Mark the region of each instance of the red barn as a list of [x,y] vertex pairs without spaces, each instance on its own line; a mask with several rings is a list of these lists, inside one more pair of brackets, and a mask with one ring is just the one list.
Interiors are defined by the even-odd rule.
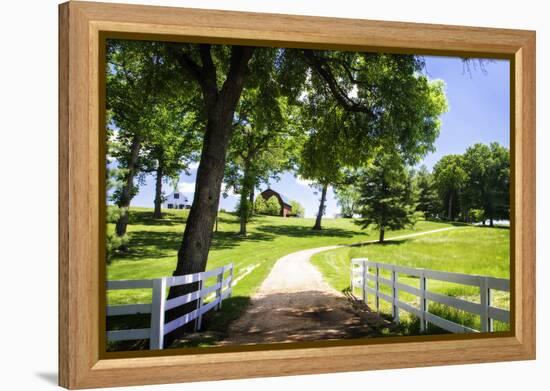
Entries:
[[275,191],[269,188],[268,188],[260,194],[263,198],[263,199],[267,201],[269,199],[274,195],[277,199],[281,208],[280,211],[280,216],[285,217],[287,217],[292,212],[292,208],[290,204],[290,200],[286,198],[286,197]]

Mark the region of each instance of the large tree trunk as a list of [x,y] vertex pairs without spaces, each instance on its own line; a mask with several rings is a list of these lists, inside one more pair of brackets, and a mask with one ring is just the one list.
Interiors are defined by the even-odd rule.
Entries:
[[117,205],[121,210],[121,214],[116,223],[115,230],[117,236],[123,236],[126,232],[129,219],[129,213],[128,209],[130,205],[133,194],[134,179],[137,172],[137,167],[141,142],[140,138],[136,136],[132,141],[130,148],[130,156],[127,169],[128,170],[119,200],[118,199]]
[[227,121],[220,121],[224,118],[211,118],[208,122],[200,164],[198,168],[195,190],[193,201],[186,224],[180,248],[178,252],[178,262],[174,275],[182,275],[204,271],[209,250],[211,235],[218,207],[225,163],[225,154],[229,138],[229,133]]
[[448,220],[452,220],[452,212],[453,198],[453,194],[452,190],[449,194],[448,209]]
[[382,228],[381,227],[379,234],[379,241],[381,244],[384,240],[385,230]]
[[[186,223],[180,248],[178,252],[178,259],[177,266],[172,275],[176,276],[199,273],[205,271],[215,222],[217,213],[224,170],[226,151],[229,138],[229,132],[230,124],[221,117],[210,117],[207,125],[201,158],[198,169],[194,196],[192,205]],[[170,321],[196,309],[199,301],[195,301],[166,312],[166,320]],[[193,283],[170,288],[168,299],[198,290],[198,283]],[[187,327],[181,328],[168,336],[167,343],[171,343],[172,339],[181,335],[186,331],[190,331],[195,327],[196,321],[192,321]]]
[[484,209],[488,212],[487,213],[489,219],[489,223],[490,227],[494,227],[494,210],[492,205],[490,202],[486,202],[485,205]]
[[154,203],[154,209],[153,218],[158,219],[162,218],[161,206],[162,202],[162,179],[164,174],[163,169],[163,164],[162,160],[158,160],[158,166],[156,172],[155,198]]
[[314,230],[321,230],[322,228],[321,224],[323,213],[324,215],[325,205],[326,195],[328,187],[328,184],[323,184],[320,203],[319,206],[318,214],[317,215],[315,225],[311,228]]
[[249,198],[250,210],[249,217],[252,217],[254,214],[254,202],[255,190],[253,185],[249,191]]
[[[241,184],[240,212],[240,235],[246,236],[247,232],[247,223],[251,215],[251,210],[253,207],[253,200],[254,176],[252,171],[250,168],[250,162],[245,162],[243,170],[243,176]],[[252,202],[249,200],[252,196]]]
[[243,236],[246,236],[247,232],[247,228],[248,212],[249,214],[248,207],[249,209],[248,202],[248,194],[246,193],[244,188],[241,188],[240,203],[240,229],[239,234]]
[[[233,46],[230,66],[225,83],[219,92],[216,83],[216,74],[209,52],[209,45],[204,45],[200,47],[203,60],[203,70],[196,76],[202,89],[207,115],[207,121],[200,161],[198,168],[193,202],[186,223],[180,248],[178,252],[178,259],[176,268],[173,275],[177,276],[197,273],[205,270],[215,221],[218,209],[221,187],[224,173],[226,153],[233,128],[232,123],[235,110],[241,95],[248,68],[248,64],[253,52],[253,48]],[[166,313],[167,321],[183,315],[197,308],[197,302],[191,302]],[[170,288],[169,298],[178,296],[197,290],[199,284],[193,283]],[[180,329],[171,336],[180,335],[184,330]],[[183,66],[188,59],[178,59]]]

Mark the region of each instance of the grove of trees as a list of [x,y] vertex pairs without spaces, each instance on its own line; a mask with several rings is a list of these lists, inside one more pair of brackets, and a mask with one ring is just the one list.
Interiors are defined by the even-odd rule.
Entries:
[[494,225],[494,219],[509,220],[510,216],[509,200],[510,188],[510,163],[509,150],[495,142],[488,145],[478,143],[470,147],[461,155],[448,155],[443,157],[434,167],[431,180],[433,184],[432,189],[438,191],[440,206],[440,216],[450,220],[458,220],[468,222],[489,222],[490,227]]
[[416,170],[408,168],[398,154],[384,153],[378,154],[371,163],[351,176],[353,182],[340,188],[336,193],[343,217],[351,217],[358,213],[361,217],[357,222],[365,228],[371,226],[379,231],[379,241],[383,242],[385,231],[413,225],[420,218],[467,222],[494,225],[494,219],[509,220],[509,199],[510,173],[509,150],[495,142],[489,145],[475,144],[467,149],[463,155],[445,155],[435,164],[432,173],[424,165]]

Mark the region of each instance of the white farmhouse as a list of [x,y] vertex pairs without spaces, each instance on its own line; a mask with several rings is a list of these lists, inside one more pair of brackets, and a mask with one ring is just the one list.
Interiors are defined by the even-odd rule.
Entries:
[[190,205],[188,199],[183,193],[179,191],[175,191],[167,196],[164,201],[162,205],[163,208],[172,209],[189,209]]

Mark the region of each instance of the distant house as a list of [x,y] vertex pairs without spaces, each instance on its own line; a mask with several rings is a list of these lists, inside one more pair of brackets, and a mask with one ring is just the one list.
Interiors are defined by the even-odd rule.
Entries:
[[260,194],[266,201],[272,197],[275,196],[277,199],[281,208],[280,211],[280,216],[285,217],[286,217],[291,214],[292,210],[292,208],[290,204],[290,200],[281,194],[277,192],[272,189],[268,188]]
[[180,192],[176,191],[166,197],[162,205],[163,208],[172,209],[189,209],[190,205],[187,197]]

